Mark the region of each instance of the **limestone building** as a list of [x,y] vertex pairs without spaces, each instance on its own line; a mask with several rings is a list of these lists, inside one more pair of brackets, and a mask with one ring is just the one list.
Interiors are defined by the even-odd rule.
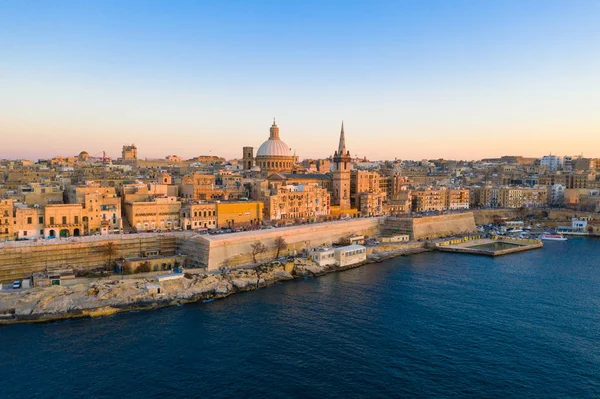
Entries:
[[266,218],[272,220],[287,220],[291,222],[298,221],[312,221],[322,219],[330,214],[330,195],[328,191],[317,184],[299,184],[297,185],[290,185],[280,186],[273,188],[268,196],[264,198]]
[[338,206],[340,211],[351,209],[350,184],[351,157],[350,152],[346,149],[345,136],[343,122],[342,123],[338,149],[334,154],[333,159],[332,206]]
[[267,173],[276,172],[290,172],[294,168],[295,162],[295,158],[292,154],[288,145],[281,140],[279,136],[279,128],[274,120],[270,130],[269,139],[262,144],[259,148],[254,159],[252,157],[252,151],[251,147],[243,147],[243,161],[245,169],[250,169],[255,165],[259,167],[262,171]]
[[217,226],[217,203],[186,203],[182,205],[180,218],[182,227],[184,230],[201,229],[206,228],[215,229]]
[[129,145],[124,145],[122,149],[122,159],[121,157],[122,162],[129,163],[135,163],[137,160],[137,147],[133,144]]

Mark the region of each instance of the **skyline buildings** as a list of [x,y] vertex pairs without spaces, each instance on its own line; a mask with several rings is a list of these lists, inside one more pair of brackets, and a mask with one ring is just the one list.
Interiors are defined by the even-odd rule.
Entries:
[[600,83],[595,75],[600,66],[600,56],[591,50],[600,46],[600,4],[592,1],[570,4],[558,1],[506,2],[430,2],[419,4],[390,2],[266,3],[231,4],[108,2],[100,4],[59,1],[51,3],[15,2],[0,4],[0,20],[8,33],[1,41],[9,60],[0,67],[0,110],[1,158],[40,158],[81,152],[118,154],[123,142],[133,142],[145,150],[141,157],[159,157],[174,153],[186,158],[201,154],[239,157],[238,143],[258,142],[263,138],[264,122],[274,116],[285,129],[287,143],[305,158],[320,158],[327,154],[324,138],[335,135],[343,118],[352,132],[352,155],[374,159],[413,159],[434,158],[477,159],[515,153],[538,157],[550,153],[600,155],[600,117],[596,111],[600,102]]

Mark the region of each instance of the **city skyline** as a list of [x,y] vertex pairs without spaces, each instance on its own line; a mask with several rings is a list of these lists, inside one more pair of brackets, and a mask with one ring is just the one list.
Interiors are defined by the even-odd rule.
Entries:
[[3,3],[0,7],[0,19],[7,33],[0,44],[11,57],[0,66],[1,105],[0,132],[3,138],[0,158],[47,158],[58,155],[77,155],[80,151],[117,157],[123,144],[136,143],[141,158],[160,158],[172,153],[187,158],[203,154],[241,159],[241,146],[257,147],[267,138],[271,118],[276,116],[283,139],[301,159],[330,157],[337,146],[340,122],[344,120],[350,154],[371,159],[477,159],[506,155],[542,156],[546,154],[600,156],[600,118],[596,110],[600,101],[600,83],[594,74],[600,67],[600,56],[592,51],[600,45],[600,2],[578,2],[573,6],[559,1],[426,3],[369,2],[290,3],[261,2],[229,4],[143,2],[88,4],[59,1],[50,3]]

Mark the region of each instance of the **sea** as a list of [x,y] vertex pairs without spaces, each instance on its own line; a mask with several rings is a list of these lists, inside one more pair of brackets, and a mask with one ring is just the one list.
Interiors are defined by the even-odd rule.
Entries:
[[566,242],[545,242],[545,248],[496,258],[455,253],[427,253],[399,258],[325,276],[282,283],[258,291],[242,293],[209,303],[198,303],[149,311],[123,313],[104,318],[70,320],[47,323],[0,326],[0,397],[5,398],[594,398],[600,397],[600,239],[573,238]]

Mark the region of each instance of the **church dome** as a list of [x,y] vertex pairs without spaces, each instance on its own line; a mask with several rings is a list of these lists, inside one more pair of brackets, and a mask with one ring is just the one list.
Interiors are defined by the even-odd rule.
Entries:
[[258,157],[293,157],[289,148],[284,142],[280,140],[279,135],[279,129],[274,120],[272,125],[270,129],[270,135],[269,139],[262,144],[259,148],[256,155]]
[[269,139],[262,144],[259,148],[256,155],[258,157],[269,157],[273,156],[282,157],[291,157],[291,153],[289,148],[284,142],[279,139]]

